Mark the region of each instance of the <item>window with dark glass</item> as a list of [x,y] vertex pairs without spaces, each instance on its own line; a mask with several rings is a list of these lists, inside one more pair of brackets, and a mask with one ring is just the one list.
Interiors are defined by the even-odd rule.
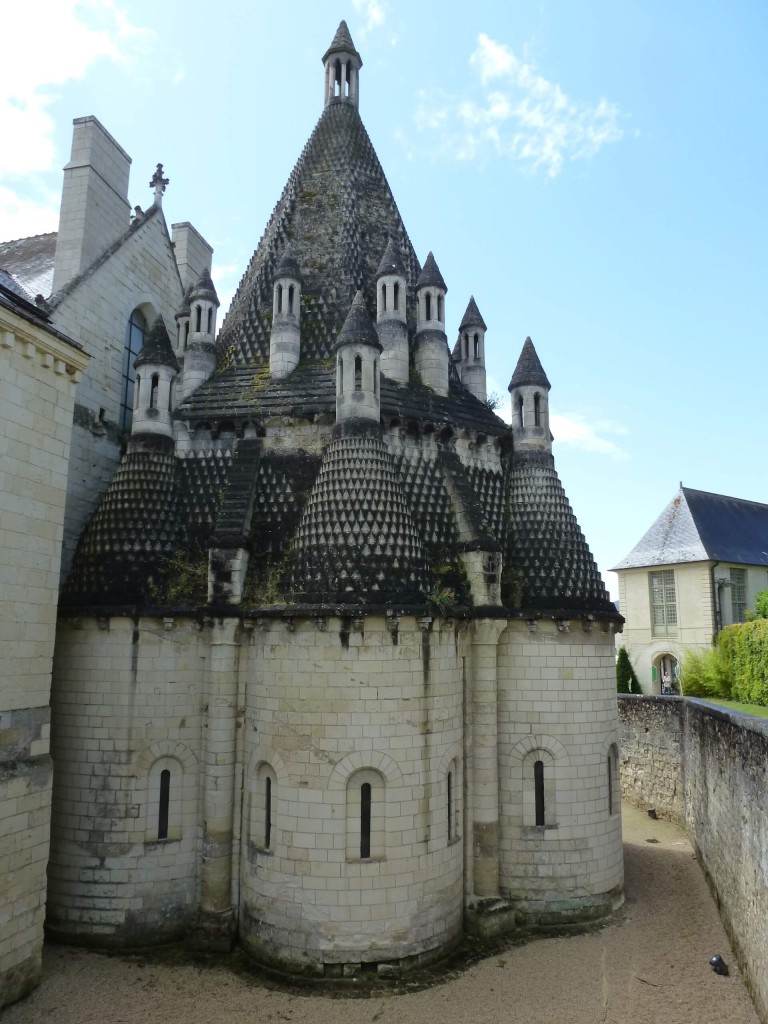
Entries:
[[123,364],[122,377],[120,416],[120,426],[124,429],[129,429],[132,421],[134,402],[135,372],[134,364],[143,346],[146,332],[146,320],[140,310],[136,309],[131,315],[128,325]]

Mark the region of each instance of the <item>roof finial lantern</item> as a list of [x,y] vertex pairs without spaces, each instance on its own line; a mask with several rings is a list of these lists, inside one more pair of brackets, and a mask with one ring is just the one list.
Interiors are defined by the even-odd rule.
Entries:
[[336,402],[336,423],[353,420],[368,420],[380,424],[380,367],[382,346],[366,306],[362,292],[358,290],[335,344],[337,371]]
[[216,352],[215,343],[217,310],[220,304],[210,273],[206,267],[189,293],[190,316],[189,327],[186,338],[182,380],[182,398],[186,398],[211,376],[216,368]]
[[447,287],[431,251],[416,282],[417,318],[414,363],[422,381],[440,395],[447,395],[449,387],[449,361],[450,357],[445,330],[445,298]]
[[170,339],[162,317],[158,316],[146,337],[134,364],[136,375],[134,387],[134,407],[130,435],[151,434],[172,438],[173,434],[171,418],[172,396],[172,385],[179,371],[179,365],[173,352]]
[[330,46],[323,57],[325,72],[325,96],[324,107],[340,102],[351,103],[357,110],[359,105],[359,71],[362,66],[362,60],[352,41],[346,22],[342,19]]
[[285,250],[275,270],[273,288],[273,313],[270,337],[270,373],[275,378],[284,377],[299,365],[301,349],[300,320],[302,278],[297,260],[288,245]]
[[381,363],[382,373],[401,384],[407,383],[409,378],[409,359],[406,312],[406,272],[401,254],[393,239],[389,236],[385,252],[376,274],[377,318],[377,332],[383,348]]
[[458,369],[461,381],[470,392],[481,401],[485,402],[487,398],[486,371],[484,346],[486,325],[473,296],[471,296],[459,328],[459,336],[453,352],[453,359]]

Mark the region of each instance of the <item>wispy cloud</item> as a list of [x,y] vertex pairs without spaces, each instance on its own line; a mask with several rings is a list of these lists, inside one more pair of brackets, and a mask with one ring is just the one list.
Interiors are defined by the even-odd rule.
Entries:
[[386,10],[385,5],[378,0],[353,0],[353,5],[356,12],[366,20],[360,32],[361,37],[364,38],[373,30],[383,27],[385,22]]
[[[54,167],[54,122],[49,109],[66,81],[83,78],[92,65],[103,58],[128,67],[155,39],[153,31],[133,25],[126,13],[111,0],[34,0],[26,5],[12,4],[2,15],[7,39],[28,40],[29,46],[6,46],[0,66],[0,137],[14,143],[0,147],[0,186],[3,190],[2,212],[0,216],[0,239],[31,233],[30,225],[39,228],[43,219],[47,230],[55,229],[56,203],[39,177]],[[29,219],[23,228],[19,221],[21,215]],[[30,46],[34,47],[34,59],[30,57]]]
[[570,446],[586,452],[608,456],[620,460],[628,458],[628,453],[610,438],[625,435],[629,432],[620,424],[607,420],[588,421],[585,417],[579,414],[563,414],[551,413],[550,418],[551,430],[557,444]]
[[493,154],[519,162],[533,172],[542,172],[553,178],[561,171],[566,161],[591,158],[605,145],[623,137],[618,106],[602,98],[596,103],[576,100],[568,96],[559,85],[543,77],[532,62],[520,57],[509,47],[481,33],[468,63],[475,75],[475,95],[460,99],[451,95],[420,92],[416,110],[416,124],[422,130],[439,132],[442,140],[438,148],[442,155],[465,161]]

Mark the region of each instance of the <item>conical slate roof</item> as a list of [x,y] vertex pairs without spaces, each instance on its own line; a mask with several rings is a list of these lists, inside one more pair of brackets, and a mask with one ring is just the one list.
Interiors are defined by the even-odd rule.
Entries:
[[349,605],[384,604],[388,602],[423,603],[425,599],[426,575],[422,545],[411,515],[391,453],[382,440],[373,436],[346,436],[332,441],[326,453],[297,531],[286,583],[286,596],[301,603],[339,603]]
[[397,275],[405,277],[406,271],[400,252],[391,236],[388,240],[387,247],[378,269],[376,276],[378,278],[384,275]]
[[336,342],[335,349],[347,344],[360,343],[373,346],[381,353],[382,346],[366,306],[362,291],[358,291]]
[[429,286],[439,287],[447,293],[447,287],[437,264],[431,251],[430,251],[421,273],[418,278],[416,285],[417,289],[422,287]]
[[268,362],[272,306],[272,288],[277,261],[289,242],[303,273],[301,328],[302,362],[327,361],[356,291],[362,288],[370,308],[374,308],[376,274],[389,236],[395,240],[402,254],[408,283],[413,286],[421,270],[384,173],[356,107],[351,102],[327,105],[291,175],[237,291],[218,338],[219,364],[250,365]]
[[275,279],[286,278],[284,277],[292,278],[298,281],[302,280],[299,265],[290,246],[287,246],[275,270]]
[[551,386],[542,366],[530,336],[525,341],[517,364],[508,387],[510,391],[516,387],[523,386],[541,386],[549,390]]
[[460,324],[459,331],[463,330],[464,328],[478,326],[486,331],[487,327],[480,313],[475,301],[474,296],[471,296],[466,310]]
[[200,277],[194,286],[190,294],[190,301],[199,300],[205,300],[213,302],[218,306],[220,305],[218,298],[209,270],[205,268]]
[[339,25],[330,46],[323,56],[323,61],[326,61],[331,54],[339,52],[345,52],[354,55],[359,59],[362,67],[362,60],[353,43],[346,21],[342,20]]
[[175,315],[177,321],[185,316],[189,316],[191,311],[190,301],[190,297],[194,288],[194,284],[190,282],[185,291],[183,297],[182,302]]
[[179,366],[173,351],[168,333],[162,317],[158,316],[145,340],[141,350],[136,358],[134,366],[138,368],[146,364],[169,366],[178,372]]
[[600,573],[577,522],[555,469],[552,455],[546,452],[532,452],[514,457],[508,484],[508,507],[510,511],[504,557],[507,592],[501,596],[508,607],[536,610],[587,612],[616,615],[616,611],[603,582]]

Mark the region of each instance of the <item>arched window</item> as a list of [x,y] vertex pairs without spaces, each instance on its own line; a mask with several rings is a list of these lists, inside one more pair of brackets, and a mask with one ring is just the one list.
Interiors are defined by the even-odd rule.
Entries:
[[288,313],[293,315],[294,311],[294,293],[295,289],[293,285],[290,285],[288,289]]
[[437,317],[438,321],[443,322],[443,304],[444,302],[442,294],[437,294]]
[[399,283],[395,282],[393,286],[393,306],[394,310],[399,311]]
[[342,69],[341,62],[338,58],[335,63],[334,93],[334,96],[339,96],[341,92]]
[[158,404],[159,375],[156,373],[151,376],[151,386],[149,408],[152,409],[156,409]]
[[356,355],[354,362],[354,391],[362,391],[362,356]]
[[202,308],[199,304],[195,307],[196,311],[196,331],[199,332],[201,331],[202,314]]
[[473,336],[473,355],[475,360],[480,360],[480,343],[479,334],[475,333]]
[[523,763],[523,825],[541,828],[550,828],[556,826],[556,786],[555,763],[553,756],[549,751],[540,749],[531,751],[525,757]]
[[120,426],[127,431],[131,426],[134,403],[135,372],[134,364],[143,346],[146,333],[146,320],[141,310],[135,309],[131,315],[128,325],[124,353],[122,377],[120,417]]
[[386,289],[386,285],[382,283],[381,288],[381,309],[383,313],[387,310]]
[[158,818],[158,840],[164,840],[168,838],[169,811],[170,801],[170,784],[171,774],[169,769],[162,769],[160,776],[160,784]]
[[534,399],[534,425],[537,427],[541,426],[540,417],[540,394],[535,392]]
[[385,789],[383,777],[374,769],[361,769],[353,774],[347,782],[347,825],[346,854],[347,860],[366,860],[383,858],[385,850]]
[[466,362],[469,357],[469,344],[468,335],[466,332],[463,336],[463,357]]
[[618,761],[618,749],[615,743],[609,746],[606,762],[607,780],[608,811],[609,815],[614,815],[619,813],[620,807],[620,783]]
[[427,292],[425,295],[424,304],[425,302],[425,320],[431,320],[432,304],[431,294]]
[[518,425],[521,429],[524,427],[524,405],[522,396],[518,396],[517,403]]
[[278,284],[276,287],[276,309],[277,313],[282,313],[282,301],[283,291],[282,286]]
[[251,806],[249,835],[251,843],[260,850],[270,853],[274,848],[277,789],[275,772],[269,763],[263,762],[258,766],[251,794]]

